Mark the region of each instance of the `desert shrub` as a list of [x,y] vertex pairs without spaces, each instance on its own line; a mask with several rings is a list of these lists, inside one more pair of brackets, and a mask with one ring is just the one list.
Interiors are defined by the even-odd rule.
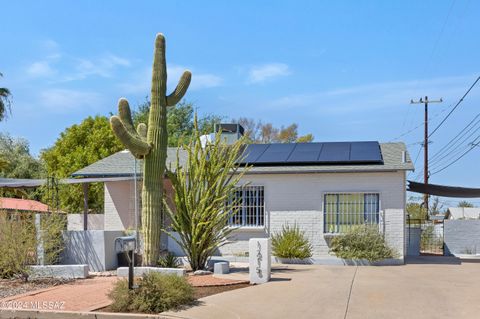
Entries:
[[164,268],[177,268],[180,264],[180,259],[170,252],[169,251],[166,255],[160,256],[160,257],[157,263],[158,266]]
[[52,264],[57,263],[60,255],[64,248],[62,232],[66,226],[66,217],[62,214],[42,214],[41,219],[41,226],[42,232],[38,235],[35,225],[35,215],[28,213],[20,213],[0,212],[0,278],[20,277],[27,281],[29,274],[29,266],[37,263],[37,250],[38,240],[40,239],[44,248],[44,264]]
[[330,249],[338,257],[345,259],[366,259],[371,262],[387,258],[391,258],[395,256],[394,252],[386,243],[384,238],[375,226],[362,225],[353,227],[345,233],[337,236],[332,239]]
[[279,232],[272,235],[272,246],[273,254],[278,257],[283,258],[296,258],[301,259],[310,258],[312,255],[312,247],[309,241],[306,237],[304,232],[295,224],[291,226],[287,224],[282,226],[282,230]]
[[44,250],[44,264],[48,265],[55,264],[59,262],[60,256],[64,249],[65,245],[63,236],[63,232],[66,228],[67,219],[65,214],[57,213],[48,214],[42,215],[41,222],[41,227],[42,231],[41,238],[43,244]]
[[6,278],[19,277],[27,281],[29,274],[29,270],[28,266],[36,263],[36,239],[35,228],[31,218],[26,217],[19,214],[14,214],[0,213],[0,278]]
[[118,281],[109,295],[113,302],[111,309],[117,312],[159,313],[165,311],[173,309],[177,309],[194,301],[194,290],[185,277],[181,277],[174,275],[168,275],[152,272],[145,275],[138,283],[138,288],[129,291],[127,280]]
[[423,252],[428,252],[435,253],[441,251],[443,248],[443,238],[435,232],[435,230],[434,225],[428,225],[428,226],[423,229],[422,228],[421,235],[420,250]]

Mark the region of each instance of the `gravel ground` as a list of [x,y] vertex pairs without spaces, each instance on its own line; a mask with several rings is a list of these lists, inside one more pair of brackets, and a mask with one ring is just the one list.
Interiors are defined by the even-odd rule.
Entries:
[[37,279],[26,282],[22,280],[16,279],[0,279],[0,299],[8,297],[15,295],[26,293],[32,291],[51,287],[67,283],[74,280],[60,279]]

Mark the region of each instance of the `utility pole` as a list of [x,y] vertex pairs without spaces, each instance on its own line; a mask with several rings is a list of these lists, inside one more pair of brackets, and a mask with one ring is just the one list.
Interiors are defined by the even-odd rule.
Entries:
[[[411,104],[424,104],[425,109],[424,122],[424,185],[428,185],[429,176],[428,165],[428,142],[429,144],[428,137],[429,137],[428,130],[428,103],[442,103],[443,101],[441,97],[440,100],[428,100],[428,95],[423,99],[421,98],[417,101],[411,100]],[[424,193],[424,206],[427,212],[427,218],[429,215],[429,195]]]

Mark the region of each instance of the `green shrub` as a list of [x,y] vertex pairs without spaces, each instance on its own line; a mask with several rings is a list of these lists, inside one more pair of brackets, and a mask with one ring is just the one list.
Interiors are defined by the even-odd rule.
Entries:
[[332,239],[330,249],[338,257],[345,259],[366,259],[371,262],[394,257],[394,252],[386,243],[384,238],[375,226],[362,225],[353,227],[345,233],[337,236]]
[[164,268],[177,268],[180,264],[180,259],[170,252],[169,251],[166,255],[160,256],[160,257],[157,263],[158,266]]
[[127,280],[118,281],[108,296],[114,301],[111,306],[111,310],[118,312],[158,313],[173,309],[177,309],[184,305],[191,304],[194,300],[194,290],[185,277],[179,277],[175,275],[168,275],[152,272],[145,275],[138,283],[138,288],[129,291]]
[[312,255],[312,247],[305,235],[299,228],[295,223],[293,226],[287,224],[282,226],[281,232],[272,235],[272,246],[273,254],[278,257],[283,258],[296,258],[301,259],[310,258]]

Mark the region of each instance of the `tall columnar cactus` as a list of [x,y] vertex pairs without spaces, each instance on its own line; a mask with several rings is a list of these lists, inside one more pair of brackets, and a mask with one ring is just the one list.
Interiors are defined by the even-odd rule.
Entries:
[[119,112],[118,116],[112,116],[110,120],[111,126],[115,134],[136,158],[143,158],[144,166],[143,171],[142,206],[142,230],[144,243],[143,260],[143,265],[154,265],[158,260],[160,249],[160,235],[162,226],[163,192],[163,180],[165,172],[168,136],[167,131],[167,107],[176,105],[182,98],[186,92],[191,80],[191,75],[190,71],[185,71],[173,93],[166,95],[167,78],[165,52],[165,39],[163,34],[157,34],[155,44],[151,94],[151,105],[149,115],[148,128],[144,123],[138,124],[136,131],[133,125],[130,108],[127,99],[120,98],[118,105]]

